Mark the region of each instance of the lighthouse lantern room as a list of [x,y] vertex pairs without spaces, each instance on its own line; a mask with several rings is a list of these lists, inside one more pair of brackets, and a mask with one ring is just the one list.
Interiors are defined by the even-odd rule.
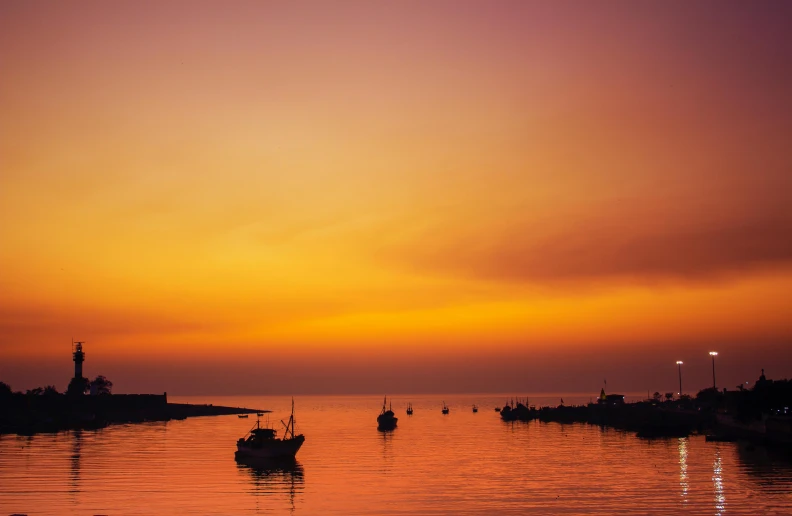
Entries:
[[72,347],[73,354],[73,358],[75,365],[75,369],[74,378],[82,378],[82,368],[83,362],[85,358],[85,354],[82,349],[84,342],[73,342]]

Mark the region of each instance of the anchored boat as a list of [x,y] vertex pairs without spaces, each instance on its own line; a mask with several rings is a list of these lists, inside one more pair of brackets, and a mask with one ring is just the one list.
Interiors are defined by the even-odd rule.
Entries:
[[288,423],[281,422],[285,428],[283,438],[277,438],[276,430],[266,427],[261,427],[260,420],[262,413],[257,413],[256,425],[243,437],[237,441],[237,450],[235,454],[235,459],[268,458],[277,458],[294,457],[306,439],[302,434],[295,435],[294,428],[294,402],[292,398],[292,410]]
[[395,428],[398,420],[395,416],[390,406],[386,411],[387,398],[384,399],[382,410],[380,414],[377,418],[378,430],[384,430],[382,431],[392,430]]

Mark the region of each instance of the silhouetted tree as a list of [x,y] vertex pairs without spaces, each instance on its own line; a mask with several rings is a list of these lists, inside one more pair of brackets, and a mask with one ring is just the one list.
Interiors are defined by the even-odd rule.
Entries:
[[80,395],[84,394],[89,390],[90,386],[90,381],[84,377],[78,378],[72,378],[67,389],[67,394],[72,395]]
[[31,389],[26,391],[26,395],[31,396],[38,396],[44,393],[44,389],[40,387],[35,387],[37,388]]
[[658,402],[661,400],[661,396],[659,392],[655,392],[653,395],[653,400]]
[[100,395],[111,394],[113,383],[100,374],[91,382],[90,386],[90,390],[92,394]]
[[10,386],[4,382],[0,382],[0,398],[5,398],[10,397],[13,393],[13,392]]
[[60,394],[55,386],[51,385],[47,386],[43,389],[42,395],[47,396],[56,396],[60,395]]
[[674,393],[672,392],[667,392],[669,393],[665,393],[665,397],[667,401],[671,401],[673,399],[674,395]]

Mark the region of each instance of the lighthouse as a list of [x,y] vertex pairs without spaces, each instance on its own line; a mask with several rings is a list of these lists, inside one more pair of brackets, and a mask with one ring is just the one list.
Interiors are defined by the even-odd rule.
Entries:
[[83,377],[82,370],[82,365],[85,358],[85,354],[82,349],[83,342],[73,342],[73,358],[75,365],[75,369],[74,378],[79,379]]

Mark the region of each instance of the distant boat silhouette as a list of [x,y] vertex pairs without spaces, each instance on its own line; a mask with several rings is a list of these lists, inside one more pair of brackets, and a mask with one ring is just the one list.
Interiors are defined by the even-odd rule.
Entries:
[[386,411],[387,398],[385,397],[383,404],[382,410],[379,416],[377,417],[378,429],[384,431],[393,430],[396,426],[398,420],[395,416],[390,406]]
[[242,414],[238,415],[238,418],[247,418],[250,416],[247,414]]
[[443,402],[443,406],[442,413],[445,415],[449,414],[449,409],[445,403],[446,402]]
[[496,412],[501,412],[501,408],[499,407],[495,407],[494,410]]
[[411,403],[409,403],[406,411],[407,415],[412,415],[413,413],[413,409]]
[[477,405],[474,404],[472,408],[472,412],[475,413],[479,412],[478,411],[478,409]]

